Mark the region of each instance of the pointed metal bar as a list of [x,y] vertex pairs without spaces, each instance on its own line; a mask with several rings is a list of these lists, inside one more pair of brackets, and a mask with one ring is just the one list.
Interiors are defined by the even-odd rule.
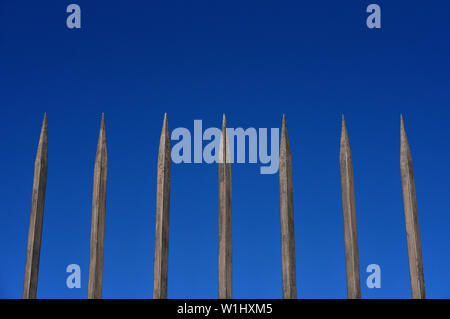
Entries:
[[88,299],[98,299],[102,297],[102,283],[103,267],[104,245],[105,221],[106,199],[107,175],[107,155],[106,138],[104,114],[102,114],[101,126],[99,135],[95,161],[93,187],[92,212],[90,250],[89,274],[88,291]]
[[24,299],[36,299],[38,278],[40,254],[45,198],[47,174],[48,157],[47,150],[47,116],[45,112],[42,125],[35,163],[33,185],[30,219],[28,238],[26,262],[23,295]]
[[170,196],[170,181],[171,159],[170,138],[168,124],[167,114],[165,114],[161,133],[158,157],[157,180],[156,216],[155,233],[155,246],[154,269],[154,276],[153,299],[163,299],[167,298],[168,266],[169,232],[169,218]]
[[223,120],[218,163],[219,199],[219,249],[218,272],[218,295],[220,299],[232,299],[232,192],[231,169],[230,151],[227,133],[226,134],[227,127],[225,115],[223,115]]
[[283,115],[281,137],[279,160],[279,176],[280,198],[280,212],[281,234],[282,266],[283,299],[297,299],[296,276],[295,238],[294,227],[293,191],[292,166],[292,159],[287,130],[285,115]]
[[356,213],[355,204],[354,184],[353,173],[352,159],[347,131],[344,116],[342,116],[342,126],[340,146],[340,169],[341,181],[342,203],[344,228],[345,250],[346,265],[347,285],[347,294],[349,299],[356,299],[361,298],[360,276],[359,267],[359,259],[357,235]]
[[404,125],[403,118],[401,115],[400,142],[400,166],[402,187],[407,241],[409,262],[412,299],[425,299],[425,288],[423,266],[421,246],[419,227],[418,214],[412,159]]

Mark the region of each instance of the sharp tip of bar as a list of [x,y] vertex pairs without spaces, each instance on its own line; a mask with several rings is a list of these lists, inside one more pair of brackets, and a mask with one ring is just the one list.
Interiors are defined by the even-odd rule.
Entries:
[[226,128],[227,127],[227,123],[225,114],[223,114],[222,127],[222,128]]

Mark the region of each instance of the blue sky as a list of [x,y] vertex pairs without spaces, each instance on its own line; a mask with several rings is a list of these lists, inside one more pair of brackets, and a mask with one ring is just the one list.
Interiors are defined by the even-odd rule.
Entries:
[[[281,127],[282,113],[286,114],[293,161],[295,227],[298,298],[346,298],[345,259],[338,157],[341,117],[345,113],[353,157],[362,293],[362,298],[410,298],[410,285],[399,166],[399,122],[403,112],[414,164],[427,298],[450,298],[450,188],[449,143],[450,57],[448,1],[221,1],[75,1],[82,9],[81,29],[66,28],[66,1],[1,1],[0,6],[0,162],[2,169],[0,176],[0,298],[20,298],[22,294],[34,163],[43,113],[48,113],[48,177],[37,298],[85,298],[87,294],[93,168],[101,113],[105,113],[108,150],[108,181],[103,286],[103,298],[152,298],[157,150],[164,112],[168,113],[170,131],[177,127],[193,128],[194,119],[203,119],[203,127],[220,127],[223,112],[230,127]],[[172,164],[168,298],[216,298],[218,230],[217,165],[202,164]],[[238,298],[278,298],[282,297],[278,175],[260,175],[258,164],[236,164],[232,166],[233,186],[233,297]],[[366,28],[366,8],[371,2],[381,5],[382,29],[376,30]],[[73,263],[81,265],[81,289],[66,288],[66,266]],[[375,263],[381,266],[381,289],[368,289],[366,267]]]

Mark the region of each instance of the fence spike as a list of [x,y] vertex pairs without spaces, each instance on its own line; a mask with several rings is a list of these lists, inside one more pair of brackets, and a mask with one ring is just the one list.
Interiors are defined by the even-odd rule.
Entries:
[[45,112],[41,129],[39,142],[35,161],[33,185],[32,197],[30,215],[30,220],[28,237],[26,261],[23,295],[24,299],[36,299],[38,278],[42,230],[45,198],[47,175],[48,156],[47,151],[47,116]]
[[402,187],[404,210],[407,239],[411,287],[412,298],[417,299],[425,299],[425,288],[422,256],[418,217],[418,213],[414,177],[412,159],[404,125],[402,114],[400,117],[400,166]]
[[169,133],[167,113],[165,113],[160,139],[158,158],[157,177],[156,219],[155,228],[155,246],[154,269],[154,276],[153,299],[163,299],[167,298],[168,266],[169,232],[169,219],[170,197],[170,180],[171,160],[170,137]]
[[228,142],[226,118],[224,113],[223,117],[222,130],[220,144],[218,165],[219,199],[219,250],[218,273],[218,295],[220,299],[232,299],[232,191],[231,170],[230,151]]
[[280,198],[280,213],[281,235],[282,265],[283,299],[297,299],[296,276],[295,240],[294,221],[293,196],[292,159],[286,124],[285,116],[283,113],[279,161],[279,176]]
[[342,202],[344,229],[345,249],[346,265],[347,287],[347,294],[349,299],[356,299],[361,298],[360,276],[359,267],[359,259],[357,233],[356,213],[352,159],[347,130],[346,128],[344,116],[342,116],[342,125],[340,147],[340,168],[341,182]]
[[102,112],[102,117],[95,160],[93,186],[92,213],[90,249],[89,275],[88,290],[88,299],[98,299],[102,297],[102,285],[103,267],[104,245],[105,220],[106,200],[107,176],[107,155],[106,138],[104,114]]

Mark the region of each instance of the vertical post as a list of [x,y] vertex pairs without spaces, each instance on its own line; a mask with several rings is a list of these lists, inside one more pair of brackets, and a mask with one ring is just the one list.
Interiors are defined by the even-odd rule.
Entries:
[[89,274],[88,291],[88,299],[98,299],[102,297],[102,283],[103,267],[104,245],[105,220],[106,200],[107,172],[107,152],[104,114],[102,114],[101,124],[95,160],[93,187],[92,212],[90,250]]
[[154,277],[153,299],[167,299],[168,265],[169,223],[170,188],[171,153],[167,114],[165,114],[161,133],[158,157],[157,180],[156,216],[155,237]]
[[285,115],[283,115],[281,137],[279,161],[279,176],[280,198],[280,213],[281,235],[282,265],[283,299],[297,299],[296,276],[295,240],[294,223],[293,194],[292,163],[292,159],[286,124]]
[[231,166],[230,153],[228,141],[226,118],[223,114],[222,132],[221,136],[218,162],[219,200],[219,250],[218,273],[218,295],[220,299],[232,299],[232,195],[231,172]]
[[47,148],[47,117],[45,112],[42,125],[35,163],[33,185],[28,238],[27,249],[25,273],[23,293],[23,299],[36,299],[39,267],[41,241],[44,209],[46,187],[48,159]]
[[349,142],[348,134],[346,129],[344,116],[342,116],[342,126],[340,146],[340,168],[341,182],[342,200],[345,246],[346,269],[347,281],[347,294],[349,299],[356,299],[361,298],[360,276],[359,267],[359,259],[357,235],[356,213],[355,204],[354,184],[353,175],[352,159]]
[[422,256],[418,217],[418,213],[414,177],[412,159],[403,121],[403,117],[401,115],[400,144],[400,165],[403,199],[407,241],[409,261],[411,288],[412,298],[417,299],[425,299],[425,288]]

